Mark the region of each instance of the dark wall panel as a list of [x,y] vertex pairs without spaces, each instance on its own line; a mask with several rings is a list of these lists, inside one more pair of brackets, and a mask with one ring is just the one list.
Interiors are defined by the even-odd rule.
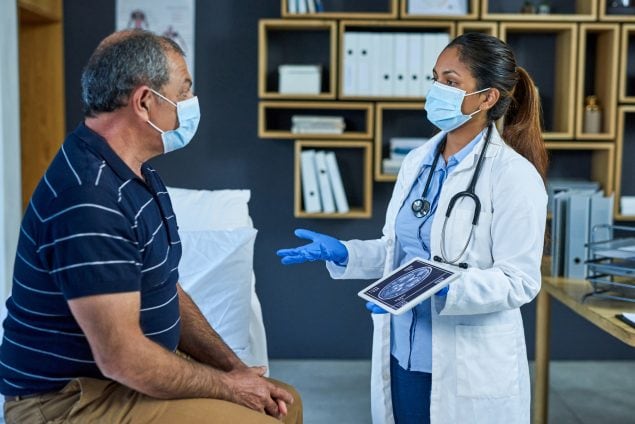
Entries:
[[[293,228],[306,227],[342,238],[378,238],[383,224],[383,215],[392,189],[391,184],[374,183],[373,219],[367,220],[298,220],[293,218],[293,142],[257,139],[257,19],[280,17],[279,1],[214,0],[196,2],[196,31],[195,86],[202,110],[202,120],[196,137],[188,148],[157,159],[153,162],[168,185],[200,189],[252,189],[250,211],[259,233],[256,241],[254,266],[257,279],[257,290],[262,304],[271,358],[366,358],[370,356],[372,329],[370,317],[356,293],[367,281],[331,281],[321,263],[287,267],[280,265],[275,253],[277,249],[300,244],[293,236]],[[81,0],[64,0],[66,70],[67,120],[70,130],[82,119],[79,81],[82,68],[99,41],[114,30],[114,1],[89,2]],[[560,337],[551,350],[553,358],[623,358],[633,354],[621,343],[605,335],[564,309],[555,307],[552,315],[554,332]],[[534,308],[532,304],[523,308],[529,352],[533,358]],[[568,343],[566,335],[584,335]]]

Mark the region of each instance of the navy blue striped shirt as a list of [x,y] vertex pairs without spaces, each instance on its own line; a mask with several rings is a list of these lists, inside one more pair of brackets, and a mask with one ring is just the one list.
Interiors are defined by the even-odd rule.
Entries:
[[17,250],[11,296],[7,301],[8,316],[4,322],[4,336],[0,350],[0,392],[5,395],[20,395],[58,390],[73,378],[84,377],[104,378],[96,365],[87,340],[70,311],[67,300],[93,295],[129,292],[141,292],[140,327],[147,337],[171,351],[177,349],[180,333],[180,318],[176,285],[181,249],[175,216],[165,186],[156,172],[147,163],[142,166],[143,179],[138,178],[107,144],[104,139],[81,123],[67,138],[36,188],[23,218]]

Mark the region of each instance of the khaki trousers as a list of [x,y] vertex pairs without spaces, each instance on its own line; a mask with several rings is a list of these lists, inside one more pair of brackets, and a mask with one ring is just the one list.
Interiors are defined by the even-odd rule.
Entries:
[[[273,424],[280,423],[277,419],[230,402],[212,399],[197,399],[163,400],[152,398],[113,381],[89,378],[79,378],[70,382],[62,390],[20,400],[6,402],[4,408],[6,424],[73,423],[103,423],[107,424],[124,423],[168,423],[172,424],[199,423]],[[293,395],[294,400],[283,422],[289,424],[302,424],[302,403],[298,392],[290,386],[269,378],[272,383],[285,389]]]

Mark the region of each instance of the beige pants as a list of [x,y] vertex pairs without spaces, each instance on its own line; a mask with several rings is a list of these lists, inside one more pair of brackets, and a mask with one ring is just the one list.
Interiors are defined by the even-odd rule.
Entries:
[[[113,381],[88,378],[80,378],[72,381],[62,390],[16,401],[6,402],[4,408],[6,424],[65,423],[103,423],[107,424],[124,423],[168,423],[172,424],[205,423],[275,424],[281,422],[269,416],[230,402],[212,399],[158,400],[142,394]],[[293,395],[295,401],[289,408],[288,414],[283,422],[289,424],[302,424],[302,403],[298,392],[289,385],[270,379],[272,383],[285,389]]]

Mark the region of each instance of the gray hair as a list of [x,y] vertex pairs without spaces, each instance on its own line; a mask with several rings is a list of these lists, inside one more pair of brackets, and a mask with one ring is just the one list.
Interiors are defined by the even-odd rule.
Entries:
[[166,53],[173,51],[185,57],[183,50],[171,39],[142,30],[127,30],[115,33],[103,40],[92,55],[83,71],[81,79],[83,108],[86,116],[93,116],[102,112],[111,112],[126,105],[132,91],[141,85],[146,85],[158,91],[169,81],[168,59]]

